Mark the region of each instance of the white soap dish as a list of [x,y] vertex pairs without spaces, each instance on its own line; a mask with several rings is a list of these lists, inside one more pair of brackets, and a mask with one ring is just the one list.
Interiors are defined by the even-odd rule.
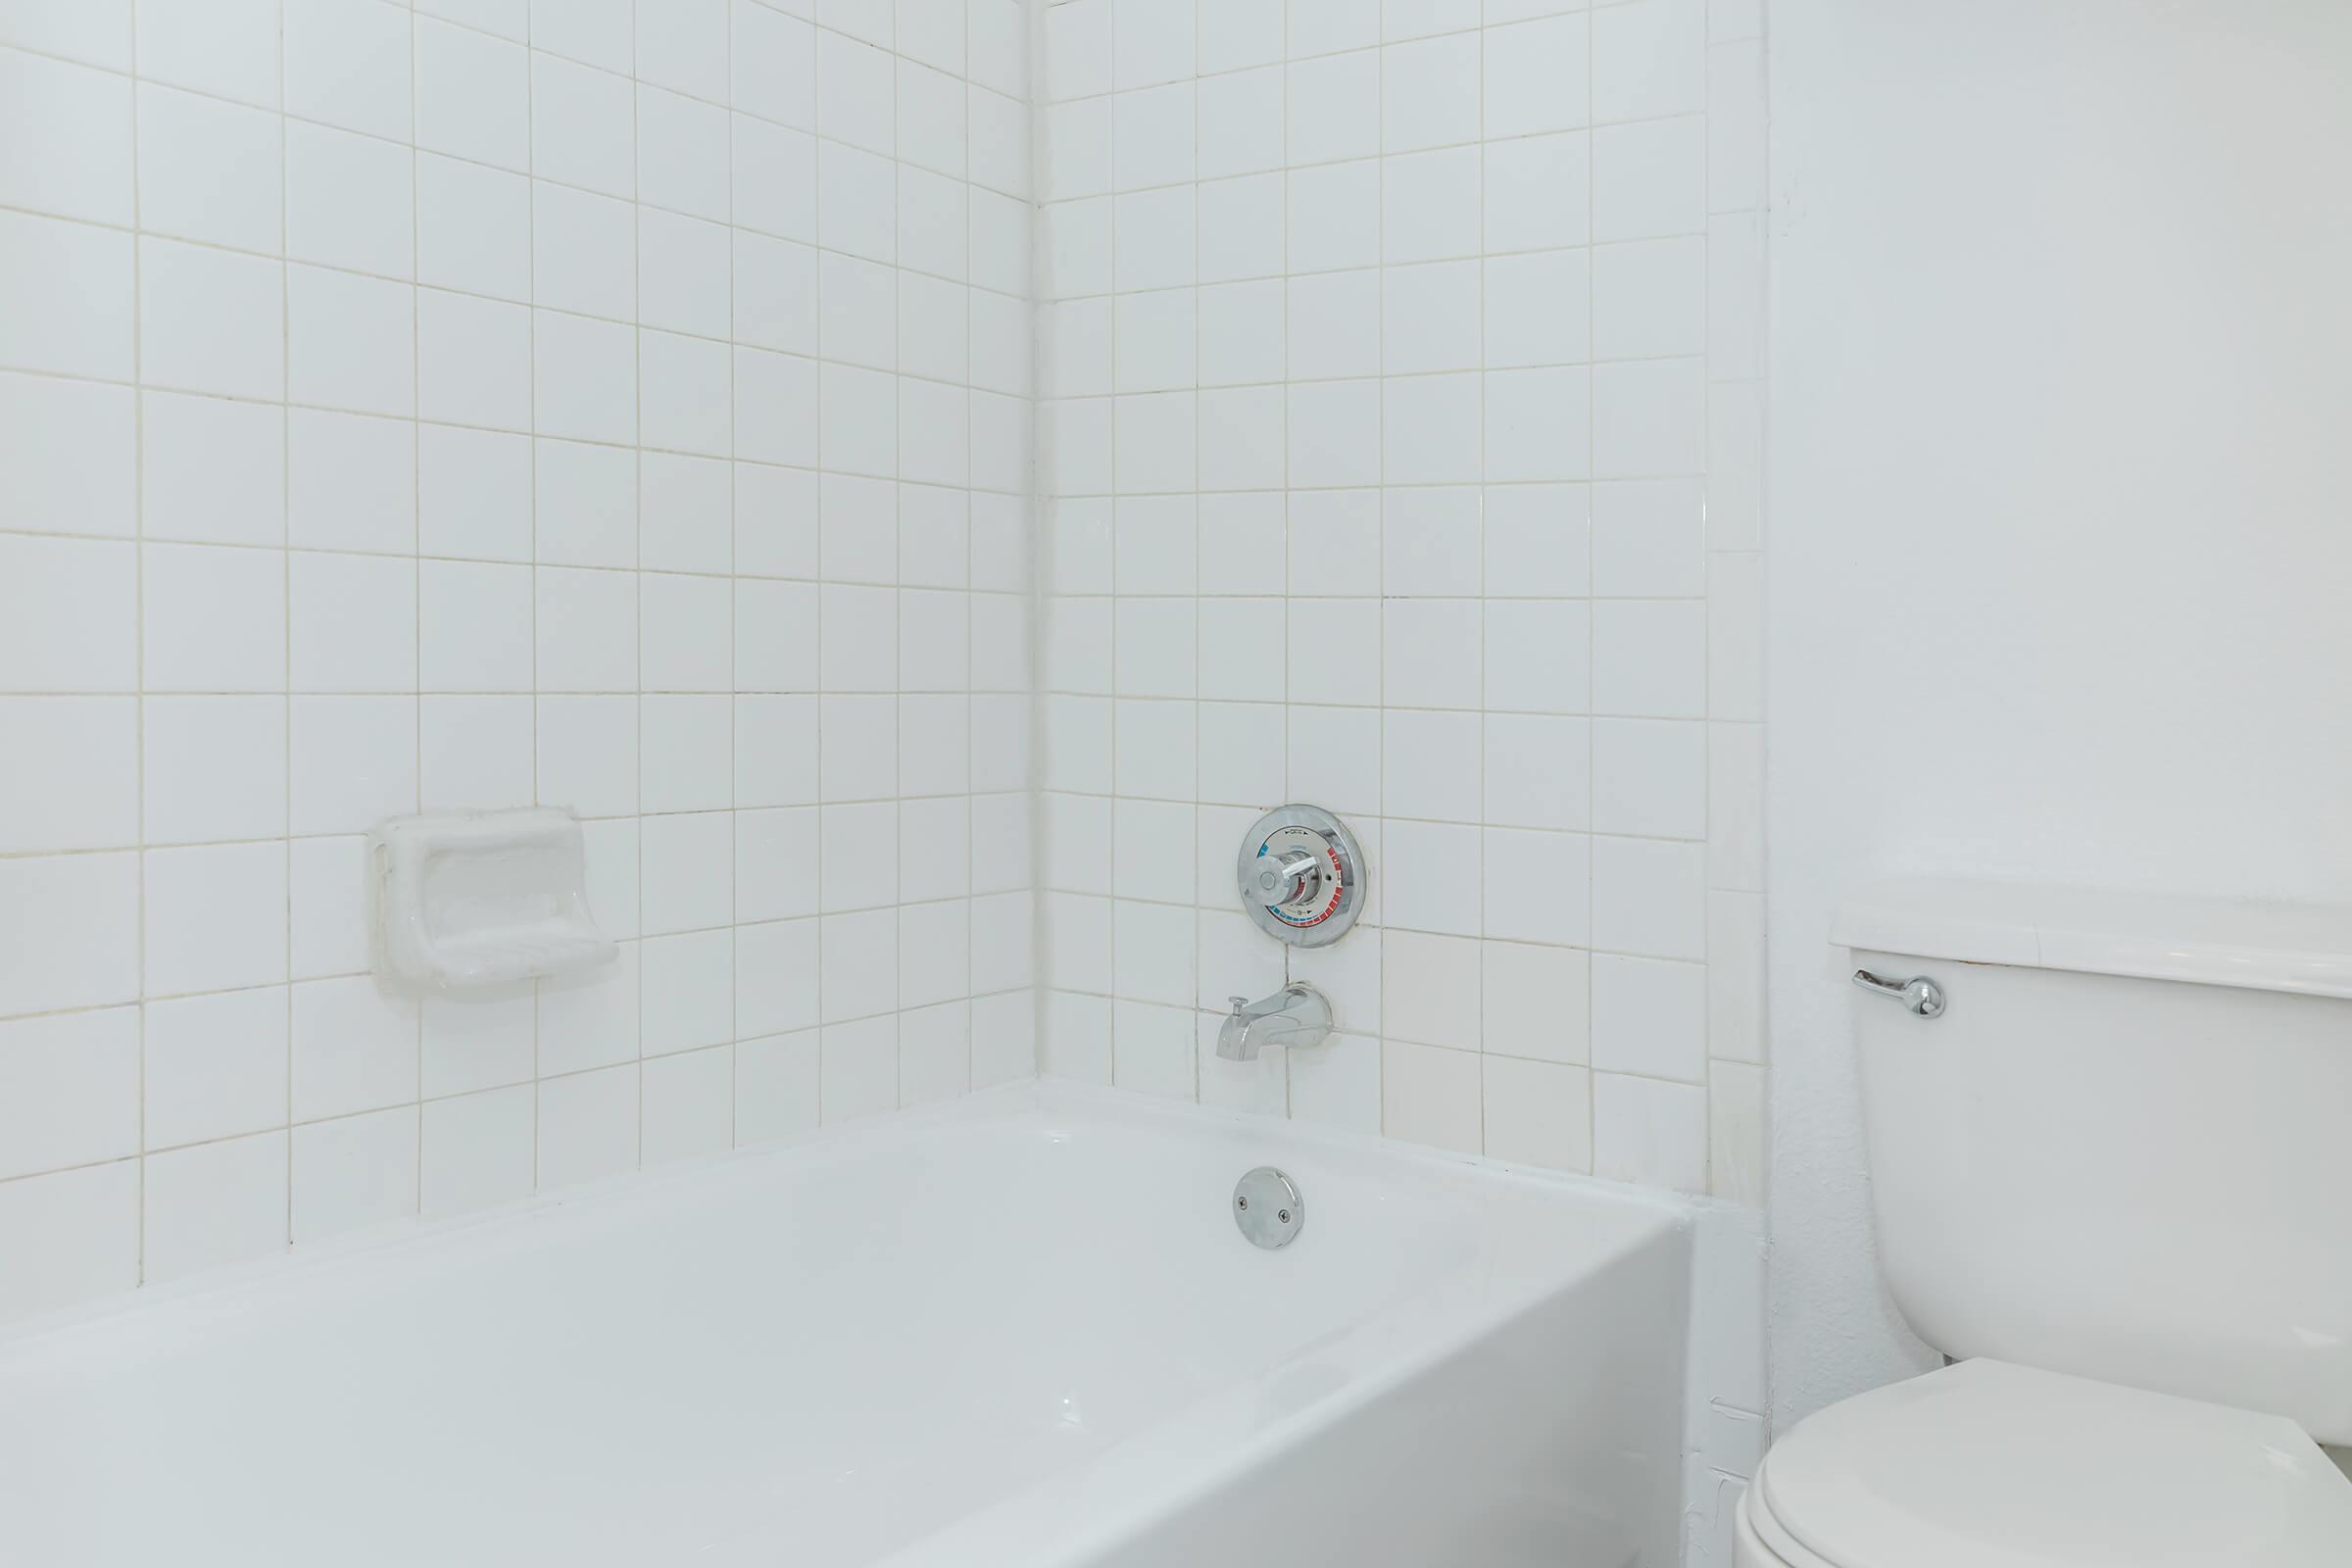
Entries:
[[522,809],[404,816],[385,821],[370,837],[375,969],[380,978],[434,989],[485,987],[588,968],[612,960],[617,948],[596,925],[585,895],[585,850],[580,824],[566,809]]

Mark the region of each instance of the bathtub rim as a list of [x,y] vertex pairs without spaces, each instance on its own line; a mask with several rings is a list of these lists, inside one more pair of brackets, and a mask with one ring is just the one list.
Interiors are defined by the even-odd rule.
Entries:
[[1278,1139],[1294,1139],[1342,1154],[1372,1155],[1397,1171],[1436,1174],[1450,1188],[1465,1180],[1503,1191],[1619,1204],[1687,1231],[1701,1209],[1725,1206],[1721,1200],[1249,1111],[1228,1109],[1041,1075],[1012,1081],[943,1101],[801,1132],[783,1138],[641,1167],[455,1214],[414,1215],[0,1323],[0,1367],[26,1343],[174,1303],[254,1290],[353,1261],[441,1245],[457,1238],[538,1223],[578,1204],[639,1205],[674,1187],[818,1152],[852,1151],[937,1125],[1015,1120],[1028,1113],[1078,1112],[1108,1120],[1141,1120],[1163,1126],[1253,1130]]

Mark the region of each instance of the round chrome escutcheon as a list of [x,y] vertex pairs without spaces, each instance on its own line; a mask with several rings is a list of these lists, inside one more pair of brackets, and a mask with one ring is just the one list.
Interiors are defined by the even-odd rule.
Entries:
[[1233,1197],[1234,1218],[1243,1235],[1255,1247],[1271,1250],[1288,1246],[1297,1236],[1303,1223],[1303,1200],[1294,1182],[1279,1169],[1263,1165],[1246,1173],[1237,1184]]
[[1351,927],[1360,913],[1364,893],[1364,861],[1359,845],[1348,827],[1333,813],[1313,805],[1291,804],[1264,814],[1244,837],[1237,859],[1237,883],[1244,907],[1260,929],[1291,945],[1312,948],[1334,943]]

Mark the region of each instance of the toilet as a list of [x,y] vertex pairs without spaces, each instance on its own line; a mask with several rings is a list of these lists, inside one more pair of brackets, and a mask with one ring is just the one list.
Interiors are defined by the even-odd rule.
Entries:
[[2352,1478],[2322,1445],[2352,1446],[2352,908],[2141,896],[1988,881],[1907,877],[1870,885],[1839,909],[1831,936],[1849,971],[1880,1267],[1895,1306],[1947,1366],[1839,1402],[1801,1421],[1767,1453],[1739,1508],[1736,1568],[2352,1568]]

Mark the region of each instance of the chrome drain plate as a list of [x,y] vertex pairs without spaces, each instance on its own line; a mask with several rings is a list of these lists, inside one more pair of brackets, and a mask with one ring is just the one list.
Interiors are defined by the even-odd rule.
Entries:
[[1304,1221],[1303,1200],[1293,1180],[1277,1168],[1262,1165],[1246,1173],[1237,1184],[1232,1199],[1234,1217],[1243,1235],[1254,1246],[1271,1250],[1288,1246],[1297,1236]]

